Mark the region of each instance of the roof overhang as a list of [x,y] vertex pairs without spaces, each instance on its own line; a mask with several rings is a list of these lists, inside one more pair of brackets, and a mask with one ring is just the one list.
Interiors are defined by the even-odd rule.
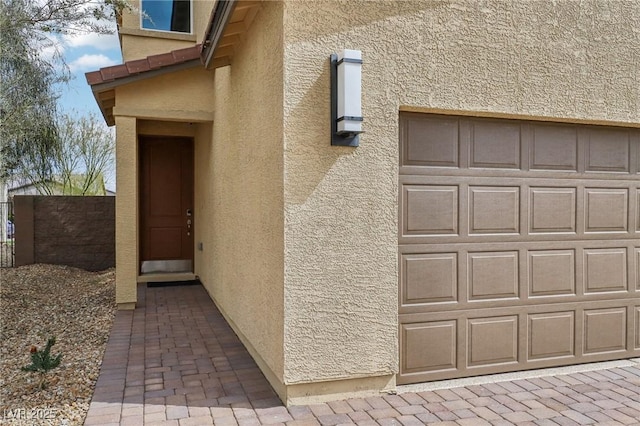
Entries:
[[127,62],[84,74],[91,88],[97,103],[107,124],[111,126],[115,124],[115,118],[113,114],[117,87],[172,72],[204,66],[208,69],[213,69],[230,64],[235,51],[243,40],[261,6],[262,0],[218,0],[212,12],[203,43],[191,47]]
[[142,59],[129,61],[119,65],[101,68],[100,70],[85,74],[88,83],[91,87],[93,94],[106,122],[110,127],[116,123],[112,112],[115,105],[115,89],[120,86],[133,83],[173,72],[195,68],[203,66],[200,59],[201,45],[196,45],[191,47],[157,55],[153,55]]
[[218,0],[212,12],[209,23],[204,38],[201,56],[202,61],[206,68],[211,69],[229,65],[236,49],[243,40],[245,35],[257,13],[261,5],[262,0]]

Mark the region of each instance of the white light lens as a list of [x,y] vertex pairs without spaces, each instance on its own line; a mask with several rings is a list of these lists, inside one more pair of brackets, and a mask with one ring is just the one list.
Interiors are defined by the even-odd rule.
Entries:
[[337,116],[338,116],[337,129],[337,133],[362,133],[361,92],[361,52],[356,50],[343,50],[338,55],[337,80],[338,78],[337,109],[338,107]]

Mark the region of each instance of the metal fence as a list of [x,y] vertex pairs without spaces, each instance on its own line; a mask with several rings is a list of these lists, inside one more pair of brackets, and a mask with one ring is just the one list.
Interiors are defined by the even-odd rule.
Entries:
[[15,232],[13,206],[12,202],[0,202],[0,267],[13,267],[15,263]]

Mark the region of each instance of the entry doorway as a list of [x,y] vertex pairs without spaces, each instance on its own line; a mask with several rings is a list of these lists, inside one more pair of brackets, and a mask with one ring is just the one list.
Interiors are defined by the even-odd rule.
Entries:
[[139,136],[140,160],[140,274],[157,273],[193,272],[194,246],[194,178],[193,139],[183,137]]

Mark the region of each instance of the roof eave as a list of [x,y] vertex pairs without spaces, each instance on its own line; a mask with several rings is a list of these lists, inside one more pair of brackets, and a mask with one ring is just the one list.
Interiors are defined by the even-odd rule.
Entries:
[[220,41],[224,35],[224,31],[232,16],[238,0],[218,0],[212,12],[208,27],[206,31],[202,49],[201,58],[202,62],[206,68],[210,68],[213,64],[212,64],[215,52]]
[[115,89],[121,86],[179,71],[202,67],[200,57],[201,45],[197,44],[191,47],[174,50],[170,52],[149,56],[145,58],[128,61],[122,64],[103,68],[85,74],[86,79],[92,90],[95,99],[107,124],[112,127],[116,122],[112,112],[115,105]]
[[171,65],[137,74],[133,74],[129,76],[106,82],[92,85],[92,90],[94,93],[112,89],[127,84],[133,83],[162,75],[193,68],[196,68],[202,66],[200,59],[193,59],[177,64]]
[[[174,72],[200,67],[203,66],[199,58],[198,58],[181,63],[132,75],[114,80],[101,83],[90,84],[93,95],[108,126],[115,126],[115,118],[113,114],[113,106],[107,106],[104,99],[102,99],[101,95],[114,90],[118,87]],[[115,93],[107,99],[115,99]]]

